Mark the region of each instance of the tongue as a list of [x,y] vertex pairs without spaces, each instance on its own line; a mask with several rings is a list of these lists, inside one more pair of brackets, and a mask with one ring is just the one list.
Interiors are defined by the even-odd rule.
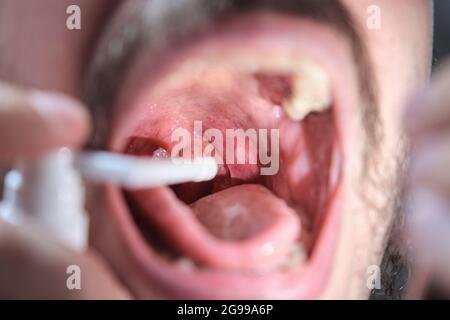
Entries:
[[234,241],[240,241],[253,238],[275,226],[277,221],[283,214],[286,215],[292,214],[288,211],[279,213],[283,206],[273,194],[263,187],[256,185],[244,185],[231,188],[200,199],[191,206],[196,216],[203,225],[208,229],[211,234],[219,239]]
[[201,266],[218,268],[239,269],[250,269],[273,268],[282,264],[292,249],[295,242],[299,239],[300,227],[299,215],[271,192],[260,185],[239,185],[202,198],[194,203],[189,207],[177,199],[169,188],[163,188],[134,192],[131,195],[144,212],[146,217],[164,238],[171,248],[179,254],[191,259]]

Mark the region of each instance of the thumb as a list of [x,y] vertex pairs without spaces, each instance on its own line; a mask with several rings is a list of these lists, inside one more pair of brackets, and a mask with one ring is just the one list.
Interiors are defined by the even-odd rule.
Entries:
[[78,147],[83,143],[89,131],[89,116],[83,106],[73,99],[62,94],[33,90],[25,90],[0,81],[0,161],[10,161],[18,157],[31,157],[39,155],[61,146]]
[[[82,253],[76,252],[62,246],[49,235],[45,234],[26,225],[16,226],[0,221],[0,255],[1,259],[0,268],[0,299],[130,299],[130,293],[122,285],[104,260],[95,252],[91,250]],[[79,287],[70,289],[67,282],[71,274],[68,272],[73,265],[80,270],[72,275],[79,278]]]

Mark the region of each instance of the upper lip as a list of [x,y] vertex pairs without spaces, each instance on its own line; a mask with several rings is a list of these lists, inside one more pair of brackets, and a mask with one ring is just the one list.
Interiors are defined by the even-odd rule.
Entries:
[[[261,274],[255,273],[230,273],[213,270],[208,270],[200,272],[184,272],[170,264],[160,259],[149,249],[147,244],[141,237],[128,212],[120,190],[112,186],[108,186],[106,190],[111,213],[116,217],[117,228],[122,231],[118,234],[122,239],[131,260],[142,278],[147,279],[161,288],[169,296],[175,298],[184,298],[188,296],[192,298],[272,298],[276,299],[285,298],[316,298],[322,293],[325,284],[331,271],[333,256],[330,252],[335,252],[341,213],[342,188],[337,188],[335,193],[331,195],[332,199],[328,202],[327,215],[315,248],[306,264],[297,269],[285,272]],[[348,137],[349,126],[345,125],[346,118],[355,102],[355,94],[352,90],[351,81],[346,72],[352,72],[351,64],[347,59],[347,47],[332,35],[324,36],[322,45],[317,45],[314,35],[324,30],[316,25],[303,21],[305,25],[304,34],[299,36],[302,40],[302,49],[306,55],[314,56],[327,71],[330,76],[333,90],[333,107],[337,112],[334,120],[337,125],[337,134],[344,162],[352,141],[341,139],[342,135]],[[121,152],[127,131],[127,125],[123,125],[114,132],[111,148]],[[130,125],[131,118],[124,118],[122,123]],[[213,284],[214,288],[205,287],[205,283]],[[251,288],[250,292],[241,288]],[[327,47],[331,45],[332,51]],[[345,66],[349,67],[343,72]]]

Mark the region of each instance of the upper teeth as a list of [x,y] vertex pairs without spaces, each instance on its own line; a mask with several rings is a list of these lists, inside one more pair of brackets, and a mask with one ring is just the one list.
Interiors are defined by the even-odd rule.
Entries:
[[306,63],[298,66],[295,72],[291,98],[285,102],[284,107],[287,114],[292,120],[302,120],[310,113],[323,111],[330,107],[331,101],[331,89],[328,77],[324,70],[315,64]]

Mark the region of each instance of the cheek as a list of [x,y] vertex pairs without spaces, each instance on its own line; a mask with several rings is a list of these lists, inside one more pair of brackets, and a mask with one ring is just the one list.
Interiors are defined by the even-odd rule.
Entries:
[[[68,0],[53,1],[49,0],[42,0],[38,1],[0,1],[0,46],[1,50],[0,71],[0,76],[3,80],[41,89],[60,91],[69,94],[78,95],[83,66],[87,51],[91,44],[109,9],[115,1],[99,0],[95,1],[83,0],[72,1]],[[81,11],[82,30],[68,30],[65,23],[68,16],[65,9],[72,4],[80,5]]]
[[374,67],[378,91],[378,100],[387,144],[391,144],[394,149],[402,132],[401,123],[402,116],[407,100],[411,95],[422,83],[428,79],[430,73],[432,52],[432,2],[427,0],[402,0],[396,1],[380,0],[376,1],[380,15],[380,30],[375,30],[367,27],[367,22],[370,16],[367,10],[369,6],[374,4],[374,1],[366,0],[343,0],[355,18],[359,27],[360,33],[369,51]]

